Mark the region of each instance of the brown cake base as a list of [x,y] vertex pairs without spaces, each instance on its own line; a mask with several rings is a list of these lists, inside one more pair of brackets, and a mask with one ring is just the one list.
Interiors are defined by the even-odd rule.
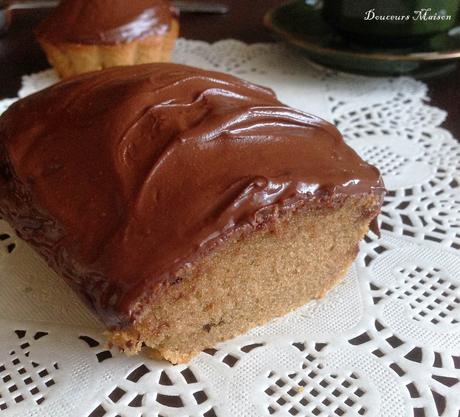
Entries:
[[313,299],[321,298],[343,278],[357,254],[359,242],[367,231],[370,221],[377,213],[381,198],[374,195],[349,196],[339,208],[315,208],[303,209],[282,217],[251,234],[229,241],[223,246],[188,269],[181,271],[175,283],[166,285],[161,294],[150,301],[141,318],[126,330],[112,331],[109,336],[111,342],[128,353],[137,353],[144,344],[153,350],[156,356],[160,356],[174,363],[184,363],[204,349],[242,333],[255,326],[287,313]]
[[174,45],[179,32],[179,24],[177,20],[173,18],[169,31],[162,35],[148,36],[134,41],[110,45],[99,44],[53,43],[43,38],[38,37],[39,42],[46,54],[49,62],[54,68],[61,78],[65,78],[79,74],[116,66],[131,65],[158,62],[169,62]]

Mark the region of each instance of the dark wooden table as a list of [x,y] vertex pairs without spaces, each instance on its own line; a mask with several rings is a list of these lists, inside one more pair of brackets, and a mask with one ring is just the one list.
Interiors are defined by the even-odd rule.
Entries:
[[[262,25],[262,16],[270,7],[283,3],[283,0],[220,0],[230,5],[230,12],[224,16],[198,15],[182,15],[181,20],[181,36],[187,38],[205,40],[210,42],[228,38],[233,38],[248,42],[265,42],[274,40]],[[0,98],[14,97],[20,85],[20,79],[23,74],[33,73],[48,67],[45,57],[33,37],[33,29],[37,24],[50,11],[42,10],[20,11],[15,12],[11,29],[6,36],[0,38]],[[460,63],[454,71],[424,81],[428,84],[431,104],[448,112],[448,116],[444,126],[452,132],[456,138],[460,140]]]

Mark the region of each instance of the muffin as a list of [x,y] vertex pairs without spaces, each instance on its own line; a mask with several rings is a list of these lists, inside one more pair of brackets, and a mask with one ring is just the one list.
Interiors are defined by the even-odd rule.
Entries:
[[0,214],[15,228],[19,236],[31,244],[99,316],[108,328],[109,341],[129,353],[137,353],[144,344],[155,354],[175,363],[185,362],[204,349],[297,308],[312,299],[320,298],[343,278],[358,252],[358,243],[378,215],[385,189],[377,169],[363,161],[343,140],[336,128],[323,120],[281,104],[272,91],[225,74],[174,64],[148,64],[139,66],[117,67],[75,77],[19,101],[0,117]]
[[179,30],[177,12],[167,0],[61,0],[54,12],[40,24],[36,31],[37,39],[44,50],[50,63],[62,78],[109,67],[156,62],[168,62]]

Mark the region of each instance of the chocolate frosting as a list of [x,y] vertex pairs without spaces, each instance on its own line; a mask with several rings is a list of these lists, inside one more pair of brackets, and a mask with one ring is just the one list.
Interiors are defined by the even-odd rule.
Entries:
[[62,0],[52,14],[40,24],[37,30],[37,36],[55,42],[63,42],[83,44],[113,44],[130,41],[150,35],[162,35],[169,30],[174,13],[168,0]]
[[[99,313],[108,325],[117,326],[132,320],[138,312],[136,302],[147,292],[160,288],[163,283],[175,279],[177,271],[235,234],[253,230],[283,212],[314,204],[329,207],[339,204],[349,195],[373,193],[381,197],[384,189],[378,170],[365,162],[346,144],[334,126],[313,116],[283,105],[270,90],[225,74],[173,64],[150,64],[141,66],[119,67],[83,75],[58,84],[17,102],[0,119],[0,213],[12,223],[22,237],[34,245],[54,269],[61,273]],[[370,217],[378,214],[378,206]]]

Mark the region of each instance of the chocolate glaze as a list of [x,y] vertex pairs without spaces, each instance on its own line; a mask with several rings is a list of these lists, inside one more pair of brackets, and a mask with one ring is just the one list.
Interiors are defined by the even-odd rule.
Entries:
[[[270,90],[227,75],[174,64],[150,64],[140,66],[112,68],[101,72],[86,74],[58,84],[17,102],[0,119],[0,214],[10,221],[22,237],[36,247],[52,267],[66,277],[69,283],[81,293],[109,326],[124,325],[136,316],[142,296],[161,287],[163,283],[176,278],[177,271],[230,237],[258,228],[281,213],[303,206],[332,207],[341,204],[348,195],[373,193],[383,198],[384,189],[378,170],[365,162],[346,144],[334,126],[313,116],[283,105]],[[379,204],[367,215],[370,220],[378,214]]]
[[41,23],[37,29],[37,35],[41,38],[54,42],[63,42],[83,44],[113,44],[130,41],[150,35],[162,35],[168,31],[175,12],[171,7],[168,0],[62,0],[50,16]]

